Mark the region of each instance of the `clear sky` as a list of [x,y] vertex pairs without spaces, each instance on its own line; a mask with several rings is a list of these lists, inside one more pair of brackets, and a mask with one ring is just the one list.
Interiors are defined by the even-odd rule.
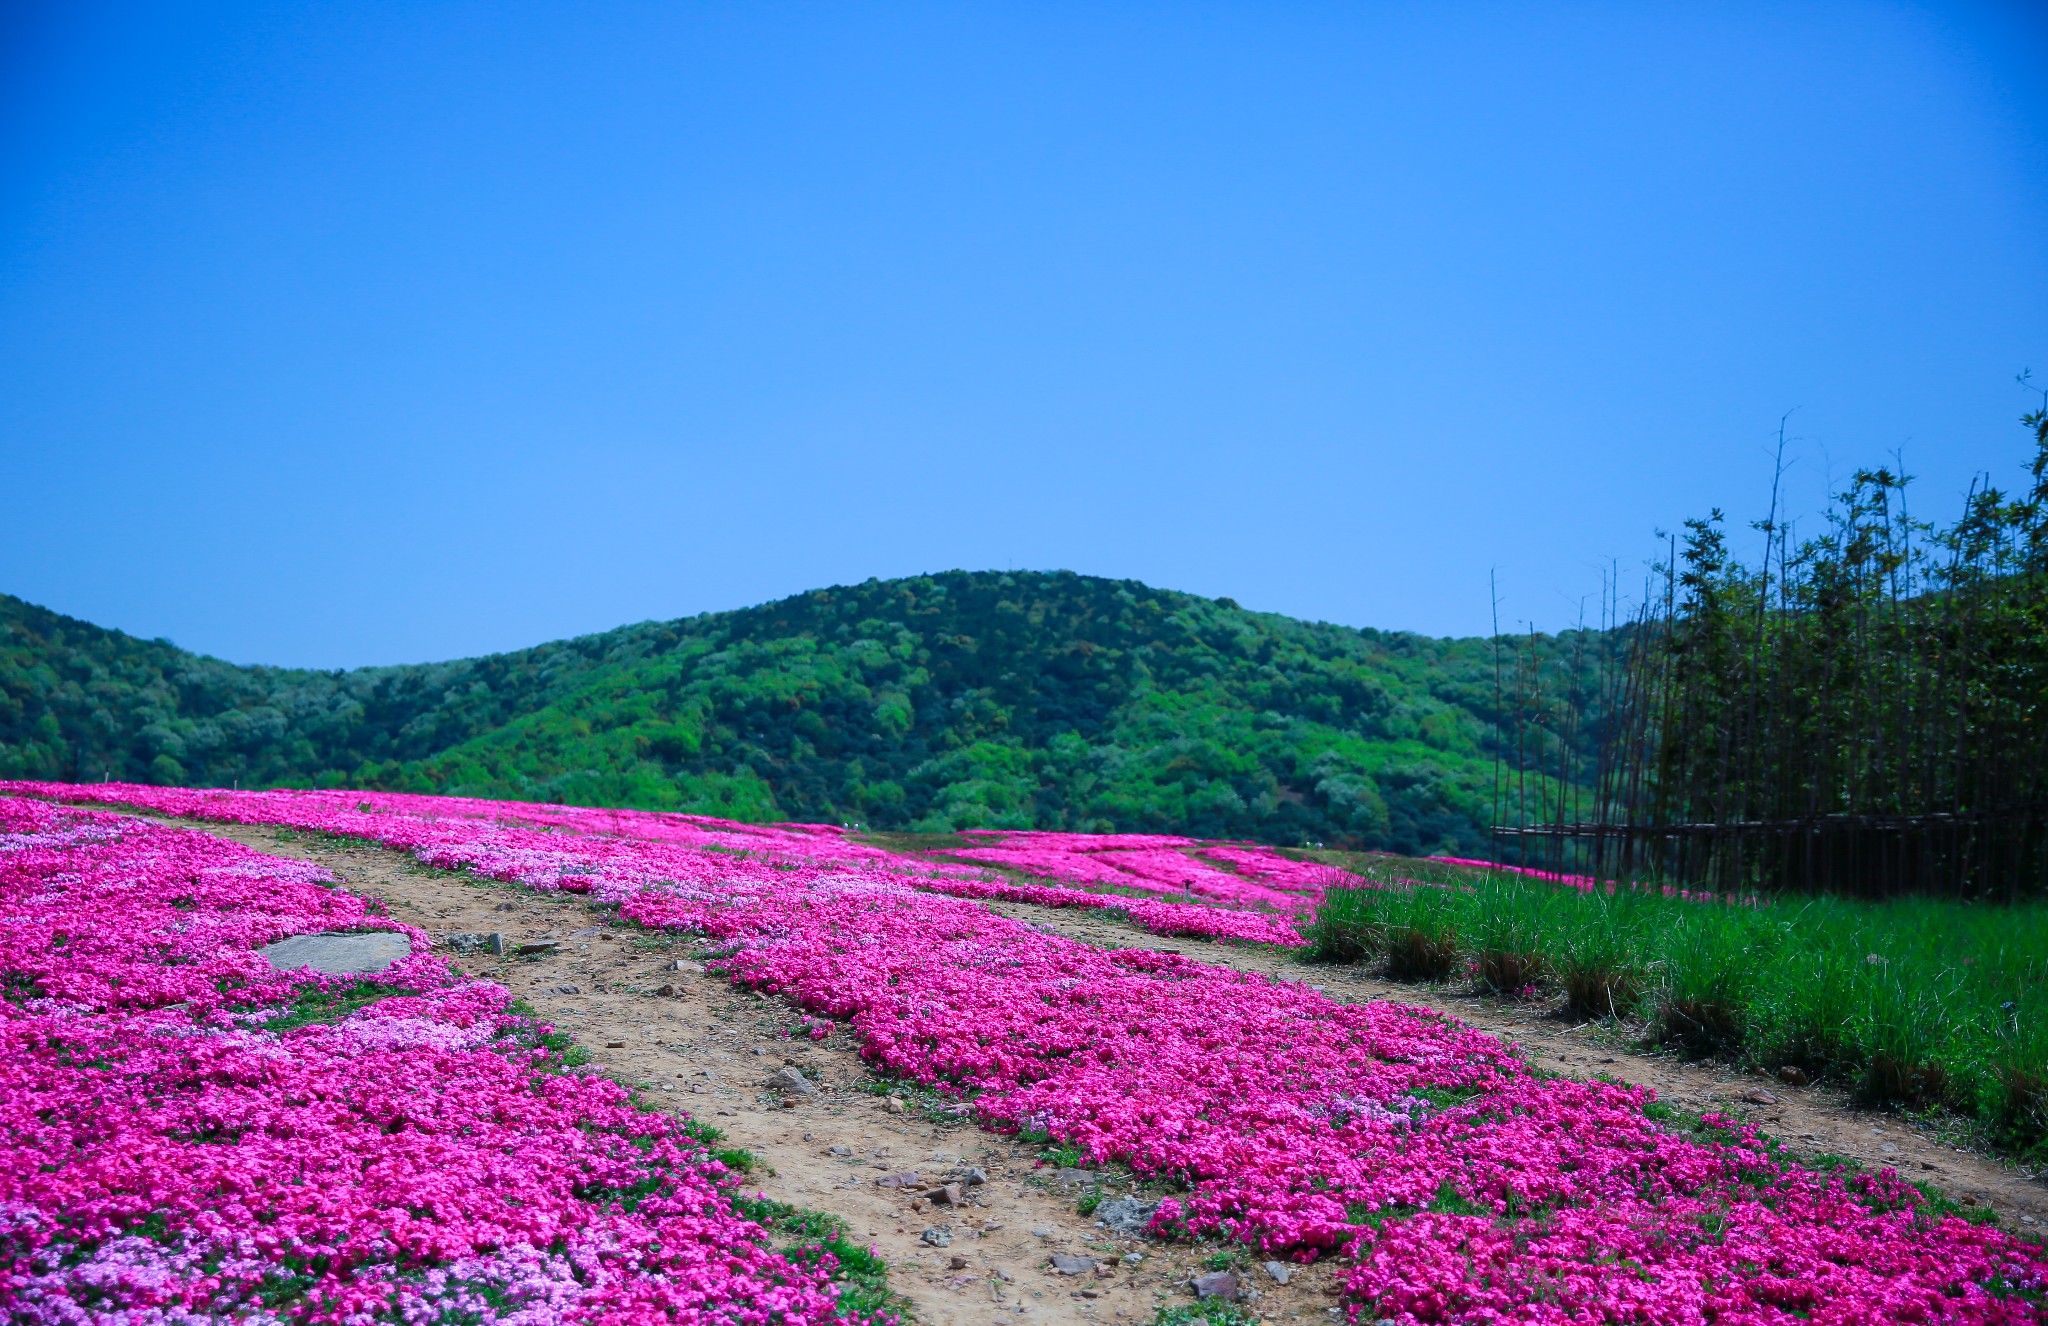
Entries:
[[823,585],[951,568],[1064,568],[1190,590],[1298,616],[1440,634],[1483,633],[1497,568],[1504,624],[1568,625],[1608,557],[1640,569],[1662,529],[1714,505],[1761,515],[1778,419],[1791,415],[1793,508],[1810,515],[1847,470],[1903,452],[1924,512],[1946,514],[1977,471],[2012,482],[2025,455],[2017,371],[2048,375],[2048,29],[2034,5],[1786,4],[561,4],[105,5],[69,0],[0,11],[0,589],[94,621],[239,661],[334,666],[472,655],[644,619],[741,606]]

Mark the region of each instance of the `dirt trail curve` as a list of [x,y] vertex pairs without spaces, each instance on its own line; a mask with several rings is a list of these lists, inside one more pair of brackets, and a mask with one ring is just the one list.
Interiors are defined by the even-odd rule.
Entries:
[[[910,1299],[924,1324],[1146,1321],[1161,1303],[1186,1303],[1202,1250],[1114,1238],[1076,1210],[1080,1188],[1037,1163],[1036,1150],[953,1119],[925,1115],[884,1097],[843,1030],[818,1043],[786,1035],[800,1020],[783,1004],[738,990],[690,960],[690,943],[609,924],[613,911],[573,894],[546,894],[419,867],[404,853],[251,827],[163,819],[276,854],[320,863],[354,892],[382,899],[393,916],[433,934],[499,931],[508,941],[556,938],[560,949],[539,959],[442,952],[459,969],[500,982],[588,1049],[591,1059],[654,1105],[699,1117],[762,1161],[748,1185],[772,1198],[837,1215],[890,1263],[892,1287]],[[1155,938],[1094,914],[991,902],[992,909],[1047,931],[1104,947],[1161,949],[1317,987],[1347,1003],[1386,999],[1434,1009],[1517,1043],[1535,1065],[1571,1077],[1607,1076],[1649,1087],[1677,1109],[1716,1109],[1756,1121],[1804,1155],[1831,1153],[1921,1179],[1959,1199],[1985,1204],[2028,1234],[2048,1224],[2048,1185],[1892,1117],[1857,1109],[1830,1093],[1629,1052],[1584,1029],[1473,997],[1374,980],[1344,968],[1305,967],[1277,953]],[[1257,1311],[1272,1322],[1327,1322],[1335,1289],[1327,1266],[1298,1268],[1284,1287],[1253,1266],[1238,1272],[1258,1292]],[[988,1181],[960,1189],[967,1204],[951,1207],[878,1180],[915,1171],[921,1181],[945,1183],[977,1167]],[[774,1092],[767,1079],[791,1065],[820,1087],[811,1097]],[[1063,1276],[1047,1267],[1055,1252],[1115,1269]],[[926,1229],[951,1233],[943,1248],[924,1241]]]
[[[877,1084],[843,1030],[820,1042],[785,1035],[801,1022],[784,1004],[739,990],[692,961],[690,941],[609,924],[614,911],[570,894],[547,894],[420,867],[403,853],[251,827],[160,819],[272,853],[320,863],[359,895],[381,898],[390,914],[440,939],[454,933],[500,931],[509,944],[548,937],[561,943],[552,955],[522,958],[440,951],[457,969],[501,983],[588,1050],[593,1063],[640,1091],[644,1102],[710,1123],[762,1162],[746,1186],[774,1199],[836,1215],[889,1262],[891,1287],[908,1298],[925,1326],[1148,1321],[1160,1303],[1185,1303],[1203,1250],[1113,1237],[1076,1209],[1084,1187],[1037,1163],[1037,1151],[959,1120],[920,1113],[869,1089]],[[1298,1268],[1283,1288],[1256,1267],[1240,1274],[1258,1293],[1255,1308],[1272,1322],[1327,1323],[1335,1284],[1328,1268]],[[969,1169],[981,1169],[987,1181],[961,1185],[962,1206],[951,1206],[878,1181],[914,1173],[926,1184],[969,1178]],[[819,1087],[810,1097],[775,1092],[767,1079],[790,1065]],[[1047,1266],[1053,1254],[1081,1260],[1079,1274],[1060,1274]],[[924,1241],[927,1229],[951,1235],[943,1248]]]

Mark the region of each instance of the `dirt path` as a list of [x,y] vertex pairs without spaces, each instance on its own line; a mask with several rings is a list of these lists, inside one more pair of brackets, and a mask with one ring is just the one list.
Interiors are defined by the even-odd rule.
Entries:
[[[327,867],[353,892],[382,900],[390,914],[442,940],[449,934],[499,931],[508,943],[553,938],[561,946],[549,955],[525,958],[442,952],[457,969],[501,983],[586,1048],[595,1064],[638,1091],[646,1104],[711,1123],[760,1161],[747,1186],[777,1200],[839,1216],[890,1264],[890,1282],[928,1326],[1146,1321],[1162,1303],[1185,1303],[1204,1250],[1114,1237],[1076,1210],[1085,1186],[1038,1164],[1037,1150],[883,1094],[843,1030],[818,1043],[791,1034],[800,1021],[788,1008],[704,972],[689,941],[612,924],[613,911],[569,894],[544,894],[418,866],[402,853],[261,828],[161,820]],[[1298,1268],[1284,1288],[1256,1267],[1239,1270],[1261,1314],[1275,1322],[1325,1322],[1336,1290],[1327,1267]],[[913,1172],[926,1184],[960,1180],[963,1204],[955,1207],[879,1181]],[[768,1078],[792,1065],[819,1088],[809,1097],[770,1090]],[[1066,1276],[1047,1266],[1053,1253],[1093,1259],[1103,1269]],[[926,1241],[927,1230],[951,1236],[943,1248]],[[1101,1190],[1124,1191],[1113,1178]]]
[[1656,1089],[1660,1099],[1679,1110],[1717,1111],[1756,1122],[1803,1157],[1830,1154],[1852,1159],[1873,1169],[1891,1166],[1910,1179],[1927,1183],[1959,1201],[1989,1206],[2023,1233],[2039,1234],[2048,1223],[2048,1182],[2028,1177],[2012,1166],[1946,1142],[1933,1130],[1892,1115],[1856,1107],[1838,1092],[1816,1087],[1795,1088],[1764,1077],[1738,1074],[1714,1064],[1687,1064],[1671,1056],[1649,1055],[1628,1048],[1619,1034],[1592,1023],[1574,1029],[1537,1006],[1522,1010],[1502,1002],[1430,987],[1375,980],[1349,967],[1303,965],[1275,952],[1155,938],[1093,913],[998,902],[983,904],[1041,929],[1104,947],[1142,947],[1183,953],[1200,960],[1309,984],[1346,1003],[1381,999],[1433,1009],[1519,1045],[1531,1062],[1544,1070],[1581,1079],[1600,1075]]

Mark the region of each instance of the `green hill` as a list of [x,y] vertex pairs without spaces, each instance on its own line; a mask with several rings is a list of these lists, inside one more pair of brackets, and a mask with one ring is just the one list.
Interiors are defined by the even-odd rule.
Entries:
[[746,819],[797,818],[927,832],[978,826],[1185,833],[1411,851],[1481,849],[1491,801],[1492,654],[1485,639],[1445,640],[1309,623],[1138,584],[1059,573],[951,573],[815,591],[756,608],[639,625],[500,655],[438,664],[325,672],[237,666],[97,627],[0,595],[0,775],[210,785],[338,785],[697,811]]

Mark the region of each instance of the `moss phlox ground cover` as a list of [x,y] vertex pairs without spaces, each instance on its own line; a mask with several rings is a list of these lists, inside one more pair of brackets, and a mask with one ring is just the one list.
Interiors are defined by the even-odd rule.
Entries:
[[[497,984],[455,978],[415,931],[374,915],[317,870],[189,831],[0,797],[0,1133],[0,1314],[21,1323],[372,1322],[554,1323],[580,1321],[734,1323],[825,1321],[835,1312],[830,1257],[802,1266],[767,1246],[761,1228],[733,1211],[730,1174],[670,1117],[638,1111],[610,1079],[571,1071]],[[415,941],[415,955],[371,979],[275,973],[255,949],[292,933],[393,929]]]
[[234,794],[83,787],[61,793],[133,801],[165,810],[369,837],[435,864],[536,887],[589,893],[643,924],[698,933],[717,946],[732,979],[854,1028],[868,1059],[884,1072],[960,1095],[985,1125],[1053,1139],[1163,1186],[1158,1232],[1239,1240],[1272,1257],[1339,1257],[1353,1318],[1402,1322],[1869,1323],[2039,1321],[2048,1268],[2040,1247],[1946,1213],[1893,1174],[1819,1173],[1788,1161],[1751,1129],[1712,1115],[1683,1131],[1658,1122],[1646,1090],[1537,1076],[1507,1045],[1446,1018],[1389,1003],[1342,1005],[1312,988],[1146,950],[1097,950],[920,887],[930,877],[874,866],[762,858],[633,837],[580,835],[465,817],[428,820],[389,809],[356,810],[319,794]]

